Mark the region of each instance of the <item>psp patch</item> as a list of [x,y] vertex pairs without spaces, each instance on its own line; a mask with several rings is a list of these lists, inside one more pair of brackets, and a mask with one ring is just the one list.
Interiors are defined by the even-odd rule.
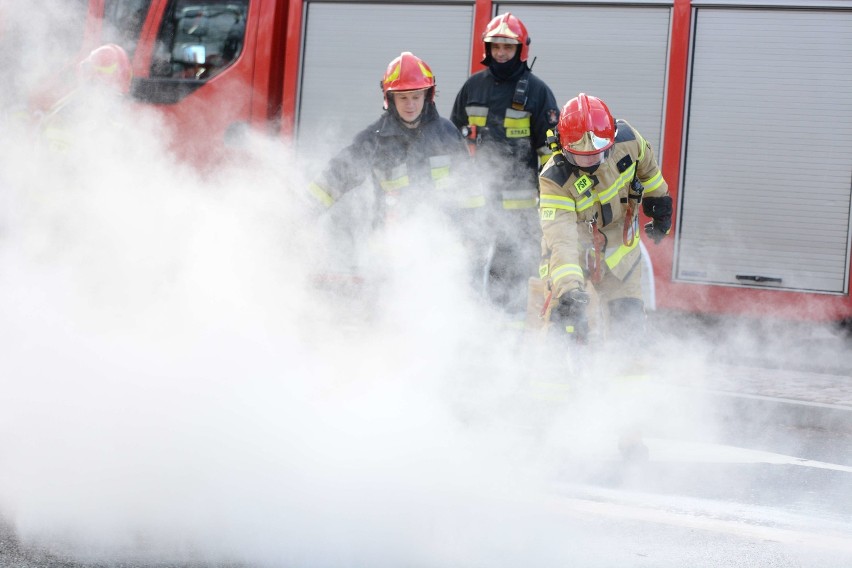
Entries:
[[555,219],[556,209],[554,208],[542,208],[540,211],[540,216],[541,220],[546,221],[551,221]]

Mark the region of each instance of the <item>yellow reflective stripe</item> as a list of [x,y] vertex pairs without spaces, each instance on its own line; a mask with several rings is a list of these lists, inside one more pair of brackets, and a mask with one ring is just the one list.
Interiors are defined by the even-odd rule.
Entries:
[[640,239],[636,238],[630,246],[622,244],[617,248],[606,255],[605,261],[610,270],[620,263],[627,254],[637,247]]
[[558,282],[563,278],[570,276],[577,276],[582,281],[584,278],[582,268],[576,264],[565,264],[555,268],[552,273],[552,281],[554,284]]
[[531,136],[530,116],[524,112],[525,116],[519,117],[511,117],[507,114],[504,118],[504,126],[507,138],[522,138]]
[[612,185],[602,192],[598,192],[598,200],[602,203],[606,203],[613,199],[618,194],[618,190],[631,180],[634,177],[636,166],[635,162],[624,172],[620,176]]
[[504,119],[504,125],[507,129],[510,128],[530,128],[530,120],[529,116],[524,117],[520,118],[511,118],[507,116]]
[[516,209],[535,208],[537,205],[536,198],[531,199],[517,200],[510,200],[504,199],[502,203],[504,209]]
[[[539,147],[536,151],[539,156],[539,163],[540,167],[544,166],[553,155],[553,154],[557,152],[552,151],[550,147],[546,145]],[[551,133],[550,129],[547,133]]]
[[401,72],[401,60],[395,67],[385,80],[386,84],[396,80],[400,78]]
[[486,106],[481,106],[471,105],[465,107],[465,111],[468,116],[468,124],[479,127],[486,127],[487,119],[489,108]]
[[570,197],[548,194],[542,194],[539,201],[540,203],[540,208],[548,208],[561,209],[571,211],[576,211],[576,205],[574,200]]
[[641,161],[643,159],[646,147],[646,142],[644,139],[639,133],[634,130],[634,132],[640,145],[640,151],[639,156],[637,161]]
[[646,192],[651,192],[657,189],[662,186],[664,179],[663,181],[662,173],[658,170],[657,174],[647,180],[643,180],[642,182]]
[[315,183],[309,183],[308,189],[310,193],[327,207],[330,207],[334,202],[334,198],[322,187]]
[[583,211],[593,206],[596,200],[594,195],[586,197],[582,195],[581,200],[577,201],[576,209],[578,212]]
[[504,209],[520,209],[536,207],[537,203],[538,193],[536,190],[528,189],[522,189],[520,190],[507,190],[501,191],[502,204]]
[[115,73],[118,69],[118,63],[114,63],[109,65],[93,66],[95,70],[104,75],[111,75]]
[[448,166],[434,167],[431,170],[431,176],[433,180],[437,180],[448,177],[450,173],[450,165],[446,165]]
[[407,175],[393,180],[381,180],[380,183],[381,188],[385,191],[394,191],[409,185],[409,179]]
[[460,206],[462,208],[475,208],[484,207],[486,203],[484,195],[470,197],[462,200],[461,199]]

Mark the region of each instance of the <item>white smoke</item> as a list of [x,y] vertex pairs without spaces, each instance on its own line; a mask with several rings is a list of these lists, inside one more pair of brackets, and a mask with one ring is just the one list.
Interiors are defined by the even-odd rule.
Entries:
[[[581,545],[564,534],[583,534],[582,522],[547,506],[554,477],[581,480],[614,455],[621,430],[637,421],[657,434],[706,430],[701,407],[678,412],[678,395],[609,380],[609,370],[586,382],[577,382],[578,368],[549,344],[531,350],[471,288],[463,240],[437,217],[424,215],[358,243],[340,243],[297,197],[314,169],[283,143],[249,135],[249,160],[201,173],[173,157],[162,118],[152,110],[93,100],[67,128],[71,146],[61,153],[47,146],[32,122],[15,115],[66,50],[45,39],[68,20],[44,3],[5,4],[4,46],[14,42],[21,57],[3,60],[13,79],[3,89],[5,135],[0,144],[0,349],[3,353],[0,408],[0,512],[24,543],[85,561],[242,562],[271,566],[544,565],[560,558],[592,562],[603,536]],[[669,369],[656,358],[645,362],[661,373],[701,372],[707,347],[697,343]],[[353,258],[364,266],[365,283],[341,276],[318,282],[317,276]],[[631,355],[584,362],[587,376],[602,368],[632,369]],[[665,353],[667,337],[653,348]]]

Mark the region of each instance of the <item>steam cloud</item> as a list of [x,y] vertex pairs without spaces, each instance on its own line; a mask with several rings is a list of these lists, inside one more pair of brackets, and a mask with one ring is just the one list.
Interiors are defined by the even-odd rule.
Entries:
[[[354,227],[356,245],[342,241],[340,212],[330,222],[313,219],[296,196],[316,169],[281,142],[248,136],[248,162],[223,166],[213,176],[201,174],[170,155],[166,126],[155,112],[93,99],[69,128],[72,147],[60,154],[47,147],[21,110],[73,49],[64,30],[80,23],[81,14],[44,1],[2,4],[3,136],[0,149],[0,344],[3,355],[0,408],[0,514],[23,542],[83,561],[245,562],[271,566],[548,565],[561,558],[591,565],[605,541],[604,532],[583,541],[570,535],[602,530],[597,521],[567,516],[548,505],[550,486],[558,475],[581,478],[611,452],[623,423],[652,419],[656,409],[678,407],[677,395],[613,389],[608,379],[570,385],[570,361],[563,368],[547,348],[529,349],[470,288],[463,239],[435,216],[422,215],[405,228],[367,238],[363,227]],[[315,275],[370,258],[366,286],[342,278],[318,284]],[[672,412],[656,421],[657,430],[704,430],[700,408],[690,409],[691,420]],[[700,375],[707,346],[689,345],[687,363]],[[553,387],[571,389],[569,408]],[[591,359],[589,369],[604,368],[604,361]]]

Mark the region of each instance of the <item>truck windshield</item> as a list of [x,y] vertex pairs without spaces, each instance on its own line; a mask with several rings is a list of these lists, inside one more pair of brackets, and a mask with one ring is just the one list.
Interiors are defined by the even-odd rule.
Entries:
[[104,7],[104,28],[103,35],[104,43],[115,43],[123,47],[132,59],[142,28],[152,0],[106,0]]
[[249,0],[171,0],[160,31],[151,69],[151,76],[205,80],[215,75],[228,66],[239,56],[243,46],[246,18]]

